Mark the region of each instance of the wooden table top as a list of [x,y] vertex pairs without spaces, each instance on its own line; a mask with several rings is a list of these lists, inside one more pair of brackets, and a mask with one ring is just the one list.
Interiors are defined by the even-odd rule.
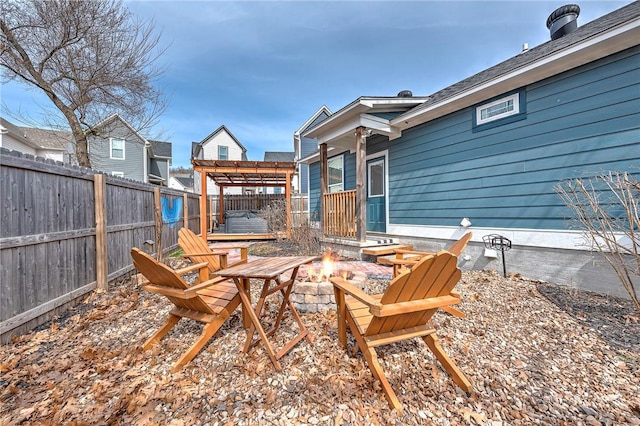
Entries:
[[289,270],[304,264],[310,263],[319,258],[319,256],[286,256],[284,257],[265,257],[250,261],[244,264],[234,266],[217,271],[216,274],[224,277],[253,278],[261,278],[266,279],[273,278]]

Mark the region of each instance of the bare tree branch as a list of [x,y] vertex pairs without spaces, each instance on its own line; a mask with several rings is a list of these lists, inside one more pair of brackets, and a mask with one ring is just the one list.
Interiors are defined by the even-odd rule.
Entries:
[[79,164],[90,168],[86,135],[93,133],[92,126],[117,112],[140,132],[153,126],[166,107],[166,100],[153,85],[163,70],[155,65],[163,51],[158,49],[160,36],[154,32],[154,23],[138,21],[118,0],[7,0],[2,3],[0,18],[0,68],[5,78],[18,80],[43,91],[62,115],[70,128],[76,145],[76,155]]
[[640,303],[636,288],[640,275],[640,218],[639,214],[640,184],[634,176],[625,172],[608,172],[589,179],[574,179],[563,182],[556,187],[558,193],[573,213],[572,221],[575,227],[581,230],[588,246],[600,252],[612,267],[631,298],[636,308],[640,313]]

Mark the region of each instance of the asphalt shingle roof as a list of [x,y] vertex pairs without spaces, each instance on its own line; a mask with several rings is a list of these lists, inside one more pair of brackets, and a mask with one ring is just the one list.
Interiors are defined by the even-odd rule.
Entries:
[[295,156],[295,152],[270,152],[268,151],[264,153],[264,161],[279,162],[294,162]]

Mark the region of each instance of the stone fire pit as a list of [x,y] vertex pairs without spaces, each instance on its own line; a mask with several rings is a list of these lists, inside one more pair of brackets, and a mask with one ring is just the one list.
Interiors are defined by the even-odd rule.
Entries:
[[[328,281],[315,282],[309,281],[306,274],[301,273],[294,284],[290,297],[291,301],[299,312],[313,313],[336,309],[334,291],[332,283]],[[359,271],[349,272],[348,281],[357,287],[363,290],[368,278],[365,273]]]

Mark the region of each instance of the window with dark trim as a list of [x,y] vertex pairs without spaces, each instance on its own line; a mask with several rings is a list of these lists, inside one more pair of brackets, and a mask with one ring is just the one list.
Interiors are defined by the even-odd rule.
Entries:
[[228,160],[228,147],[226,146],[221,145],[219,146],[218,147],[218,159],[221,160]]
[[473,126],[474,130],[481,130],[490,128],[520,120],[526,118],[526,98],[524,89],[520,91],[509,93],[477,105],[473,109]]

